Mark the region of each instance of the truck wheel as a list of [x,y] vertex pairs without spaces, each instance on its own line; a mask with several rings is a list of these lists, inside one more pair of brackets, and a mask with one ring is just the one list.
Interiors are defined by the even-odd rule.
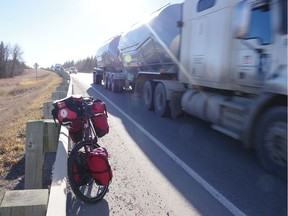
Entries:
[[102,75],[96,75],[95,82],[95,84],[101,84],[102,79],[101,76]]
[[119,86],[117,85],[119,85],[117,81],[118,80],[111,79],[111,88],[112,92],[118,92]]
[[111,77],[108,77],[108,81],[107,86],[108,90],[111,91],[112,83]]
[[155,90],[154,97],[154,108],[157,115],[161,117],[167,116],[169,113],[169,108],[166,93],[165,87],[162,83],[158,83]]
[[154,108],[154,95],[155,85],[156,85],[153,81],[149,81],[149,80],[145,82],[143,93],[144,103],[147,110],[153,110]]
[[108,89],[108,76],[107,78],[106,76],[104,85],[105,89]]
[[256,130],[256,135],[255,140],[257,157],[262,166],[268,171],[285,180],[287,179],[287,107],[276,107],[269,110],[263,115],[258,123],[258,126]]
[[124,88],[123,80],[119,79],[117,80],[116,80],[115,84],[116,92],[123,92],[123,86]]
[[125,81],[123,80],[119,80],[119,86],[118,84],[119,90],[118,88],[119,92],[123,92],[123,88],[125,87]]
[[96,76],[93,72],[93,83],[96,84]]
[[105,86],[106,89],[111,90],[111,78],[110,77],[106,77]]

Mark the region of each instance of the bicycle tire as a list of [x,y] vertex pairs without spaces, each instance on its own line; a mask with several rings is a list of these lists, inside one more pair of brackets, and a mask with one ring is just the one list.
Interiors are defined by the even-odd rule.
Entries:
[[[107,185],[98,185],[95,180],[91,177],[90,173],[85,174],[80,178],[81,177],[76,177],[75,174],[74,165],[78,163],[79,157],[81,161],[81,158],[78,156],[83,155],[83,154],[87,156],[89,152],[86,150],[90,148],[87,148],[85,151],[85,147],[91,147],[91,143],[87,141],[81,141],[74,146],[68,158],[68,178],[70,185],[71,188],[76,197],[80,199],[82,201],[86,203],[96,203],[103,199],[108,190],[109,184]],[[95,148],[100,146],[96,143],[94,143]],[[86,165],[86,166],[88,170],[87,163]],[[76,183],[76,179],[78,179],[77,181]]]

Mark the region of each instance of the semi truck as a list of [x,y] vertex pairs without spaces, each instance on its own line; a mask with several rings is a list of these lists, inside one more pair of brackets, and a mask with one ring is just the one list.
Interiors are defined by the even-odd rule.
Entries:
[[[134,84],[133,88],[135,93],[141,94],[147,110],[153,110],[160,117],[169,115],[176,117],[184,112],[211,123],[212,128],[233,138],[240,141],[246,148],[254,148],[257,157],[262,166],[268,171],[283,179],[287,179],[287,0],[224,0],[220,1],[210,0],[185,0],[181,5],[179,12],[180,16],[179,20],[169,20],[180,30],[167,40],[155,30],[155,26],[148,26],[149,34],[146,34],[146,41],[153,41],[145,48],[146,43],[140,43],[138,34],[139,28],[134,28],[134,37],[132,32],[122,35],[118,42],[118,50],[117,59],[122,63],[119,72],[125,74],[124,80]],[[158,28],[167,25],[164,21],[159,18]]]

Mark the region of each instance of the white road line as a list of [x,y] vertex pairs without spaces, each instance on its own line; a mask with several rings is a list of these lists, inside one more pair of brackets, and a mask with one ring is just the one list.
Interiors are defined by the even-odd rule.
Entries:
[[167,148],[159,141],[154,137],[140,125],[129,116],[122,110],[118,107],[111,101],[96,89],[96,88],[92,87],[93,89],[107,101],[124,116],[132,123],[142,132],[148,137],[162,150],[172,159],[180,166],[194,179],[208,192],[224,206],[234,215],[239,216],[246,216],[246,214],[244,213],[239,209],[232,203],[227,199],[204,179],[200,176],[183,161]]

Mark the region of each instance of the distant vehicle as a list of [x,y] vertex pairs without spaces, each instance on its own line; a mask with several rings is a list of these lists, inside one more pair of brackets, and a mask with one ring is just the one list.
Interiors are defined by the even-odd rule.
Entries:
[[77,69],[74,67],[70,67],[69,71],[69,75],[70,74],[74,73],[77,74]]
[[55,64],[54,69],[57,71],[64,71],[64,70],[61,64]]

